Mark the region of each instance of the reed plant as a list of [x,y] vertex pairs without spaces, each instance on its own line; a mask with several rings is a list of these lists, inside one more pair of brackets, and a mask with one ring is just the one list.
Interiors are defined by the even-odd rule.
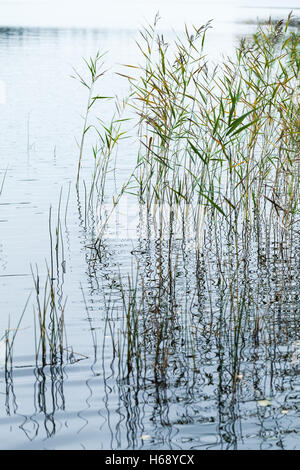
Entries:
[[4,336],[0,339],[5,341],[5,361],[4,359],[5,375],[6,377],[11,373],[13,369],[14,355],[14,347],[17,334],[19,332],[21,323],[23,319],[25,313],[31,296],[31,293],[27,300],[21,315],[18,321],[16,328],[12,328],[10,324],[10,318],[9,320],[8,329],[6,330]]
[[[287,20],[260,26],[255,34],[242,40],[236,48],[235,57],[229,57],[216,65],[211,63],[205,52],[205,38],[211,26],[211,21],[199,28],[194,27],[169,42],[157,30],[158,16],[152,24],[140,31],[141,39],[137,42],[144,64],[126,65],[128,72],[117,72],[129,82],[129,97],[117,106],[117,113],[108,126],[101,122],[100,127],[85,124],[82,136],[82,148],[86,132],[93,126],[99,141],[93,148],[95,167],[89,189],[85,189],[85,205],[91,210],[94,200],[100,213],[104,202],[106,176],[112,169],[109,164],[122,138],[131,139],[133,145],[137,138],[139,142],[136,166],[129,170],[129,177],[123,184],[119,193],[113,197],[113,211],[125,193],[136,194],[138,204],[147,204],[147,211],[154,212],[165,206],[185,206],[174,211],[177,215],[184,210],[192,211],[200,239],[205,218],[216,217],[238,231],[250,221],[251,225],[259,217],[268,218],[288,228],[299,208],[299,37],[289,26],[292,19],[291,14]],[[96,64],[101,56],[97,54],[96,58],[88,63],[91,76],[91,86],[79,76],[80,80],[90,91],[87,112],[102,96],[92,97],[91,89],[99,75]],[[110,217],[107,213],[102,219],[95,245],[100,242]],[[136,132],[130,137],[127,129],[121,127],[129,121],[135,125]],[[83,159],[81,149],[79,163]]]
[[50,206],[49,215],[50,262],[50,266],[46,261],[46,272],[44,284],[43,286],[38,268],[31,266],[31,270],[34,286],[36,301],[33,307],[35,331],[35,349],[36,363],[44,366],[48,364],[53,365],[63,363],[66,349],[65,342],[65,308],[67,300],[63,292],[64,276],[66,267],[60,213],[61,203],[61,192],[59,203],[55,232],[55,239],[53,236],[52,208]]
[[[299,210],[299,36],[290,28],[290,15],[287,21],[259,25],[256,33],[242,40],[236,48],[234,57],[228,57],[216,65],[211,63],[205,52],[205,38],[211,26],[210,22],[199,28],[194,27],[170,41],[157,32],[157,22],[141,31],[140,48],[143,64],[126,65],[128,72],[119,73],[129,82],[130,92],[121,118],[136,125],[130,132],[136,131],[132,143],[139,143],[136,165],[128,170],[129,176],[113,199],[112,212],[126,193],[135,196],[139,235],[132,251],[134,267],[129,275],[120,269],[119,273],[104,271],[110,297],[114,292],[114,304],[106,303],[106,323],[113,337],[113,361],[118,361],[119,384],[133,383],[133,390],[156,391],[188,384],[200,393],[202,384],[209,386],[218,382],[218,401],[225,417],[225,408],[234,408],[244,375],[250,374],[246,359],[248,353],[255,363],[260,354],[268,361],[272,350],[296,340],[299,329],[298,308],[294,300],[288,305],[283,299],[296,295],[297,277]],[[99,160],[99,185],[94,171],[90,188],[85,188],[85,200],[98,201],[102,210],[107,192],[105,181],[112,155],[109,149],[116,151],[120,140],[112,137],[120,135],[119,118],[97,134],[102,146],[95,147],[92,155],[110,155]],[[106,217],[90,247],[95,249],[90,275],[96,279],[111,259],[106,250],[105,230],[110,220],[111,211]],[[218,361],[218,371],[209,372],[214,361]]]
[[4,173],[2,179],[0,187],[0,197],[2,194],[3,190],[5,181],[7,174],[8,168],[7,168]]

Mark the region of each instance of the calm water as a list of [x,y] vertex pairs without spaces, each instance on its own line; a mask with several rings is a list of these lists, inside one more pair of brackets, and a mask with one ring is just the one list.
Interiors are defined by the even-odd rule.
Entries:
[[[277,279],[278,270],[274,261],[273,272],[260,272],[260,280],[254,260],[251,277],[260,309],[266,308],[268,316],[280,282],[286,284],[290,298],[274,307],[272,319],[285,310],[284,339],[267,352],[262,341],[255,349],[241,347],[239,358],[245,381],[239,390],[237,400],[232,400],[229,387],[231,362],[230,341],[222,349],[215,331],[222,328],[218,314],[224,298],[215,286],[213,307],[218,319],[204,324],[192,355],[184,342],[180,343],[183,333],[179,324],[167,384],[159,386],[146,377],[141,385],[124,381],[114,353],[113,332],[118,335],[118,318],[108,327],[107,317],[115,318],[116,312],[110,313],[111,297],[117,296],[112,284],[117,279],[119,270],[124,274],[128,273],[136,255],[148,278],[155,277],[155,248],[142,241],[111,238],[105,242],[100,262],[94,264],[89,247],[90,236],[79,207],[74,188],[78,152],[76,140],[80,136],[86,92],[72,77],[72,67],[82,71],[82,57],[94,55],[97,50],[109,51],[106,57],[108,71],[99,85],[102,95],[126,94],[127,84],[116,74],[124,63],[132,64],[137,60],[136,29],[159,9],[162,17],[162,30],[180,29],[184,20],[200,24],[215,16],[215,25],[208,38],[207,53],[217,61],[221,54],[230,53],[239,37],[253,30],[255,17],[285,17],[292,8],[297,14],[295,1],[281,9],[282,2],[267,1],[259,8],[252,2],[230,2],[225,10],[220,2],[171,2],[150,3],[134,2],[118,2],[96,15],[92,13],[96,2],[85,2],[85,7],[64,0],[58,15],[54,2],[0,2],[0,119],[1,123],[0,164],[1,177],[7,171],[3,192],[0,199],[0,338],[9,324],[15,327],[33,285],[29,264],[38,264],[41,273],[45,272],[45,258],[49,259],[49,241],[48,222],[50,203],[56,213],[61,188],[64,214],[70,182],[70,196],[66,220],[63,225],[65,273],[60,287],[68,297],[66,312],[68,343],[73,348],[75,360],[63,367],[35,369],[33,316],[30,302],[16,340],[13,376],[5,380],[3,343],[0,350],[0,445],[2,449],[115,448],[299,448],[300,418],[300,378],[297,364],[290,361],[298,352],[299,280],[299,238],[292,242],[287,262]],[[178,301],[182,310],[199,311],[199,304],[192,305],[193,274],[189,268],[197,264],[192,250],[180,256],[181,276],[178,282]],[[118,165],[118,178],[124,181],[135,156],[134,150],[123,146]],[[83,173],[87,179],[92,166],[91,156],[86,151]],[[99,115],[104,118],[113,112],[108,101],[98,108]],[[216,276],[213,255],[207,261],[212,279]],[[202,312],[210,312],[211,304],[197,288],[203,298]],[[280,334],[280,316],[272,331]],[[264,399],[270,400],[271,406],[258,405]],[[276,257],[276,245],[268,255]],[[112,176],[109,180],[111,190],[115,182]],[[207,246],[213,242],[208,234]],[[81,291],[85,292],[86,306]]]

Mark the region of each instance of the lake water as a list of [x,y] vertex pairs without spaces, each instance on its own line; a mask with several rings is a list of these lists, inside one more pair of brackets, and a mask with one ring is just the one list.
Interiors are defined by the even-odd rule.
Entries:
[[[280,344],[270,360],[263,351],[243,350],[241,362],[247,380],[240,394],[238,406],[232,406],[220,375],[221,359],[217,339],[211,340],[206,329],[196,354],[198,376],[186,375],[191,357],[183,355],[187,364],[179,363],[181,353],[174,353],[174,360],[182,370],[182,378],[158,389],[150,382],[139,389],[121,380],[114,356],[113,336],[107,322],[107,306],[102,298],[109,296],[110,282],[114,275],[130,272],[133,248],[131,240],[112,238],[106,242],[101,263],[95,267],[91,261],[88,231],[79,210],[74,185],[77,168],[78,150],[76,139],[80,139],[86,96],[86,90],[72,78],[73,68],[83,71],[82,57],[94,56],[97,50],[108,51],[105,59],[108,70],[98,86],[104,96],[126,95],[127,82],[115,73],[123,70],[121,64],[133,64],[138,60],[137,29],[159,11],[162,18],[160,26],[165,35],[183,30],[184,23],[200,25],[214,17],[214,26],[207,37],[207,54],[217,61],[222,54],[230,54],[240,37],[253,31],[256,18],[285,18],[292,9],[299,16],[300,9],[295,0],[286,1],[283,9],[281,1],[239,2],[198,1],[126,2],[115,0],[102,7],[98,1],[23,1],[0,1],[0,114],[1,130],[0,153],[0,182],[7,171],[0,203],[0,338],[9,325],[16,326],[28,296],[33,289],[30,265],[38,264],[41,274],[45,273],[45,258],[49,260],[49,205],[53,207],[54,220],[62,187],[62,213],[64,213],[70,188],[67,216],[63,225],[65,273],[63,280],[63,291],[68,298],[65,315],[69,346],[73,348],[75,359],[62,368],[35,368],[32,302],[33,293],[16,339],[13,377],[4,377],[4,349],[0,349],[0,448],[7,449],[154,448],[158,449],[223,448],[299,448],[300,418],[300,373],[290,363],[288,354],[297,352],[299,337],[287,333],[286,345]],[[136,157],[134,149],[125,147],[118,165],[118,177],[124,182]],[[290,295],[296,295],[299,287],[297,268],[299,253],[295,251],[291,269],[295,278]],[[83,173],[87,179],[94,164],[88,151],[84,154]],[[113,112],[108,100],[96,109],[103,120]],[[269,272],[270,285],[266,287],[266,297],[278,287]],[[272,406],[256,405],[260,401],[271,398]],[[298,305],[291,307],[291,314],[300,316]],[[173,377],[181,376],[178,369]],[[108,182],[113,187],[113,177]]]

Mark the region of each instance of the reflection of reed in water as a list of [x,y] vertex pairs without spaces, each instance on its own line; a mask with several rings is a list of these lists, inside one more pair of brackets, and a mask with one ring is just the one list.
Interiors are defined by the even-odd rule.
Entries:
[[[271,441],[281,448],[287,447],[287,437],[297,430],[297,388],[299,384],[296,356],[299,327],[297,292],[299,281],[299,236],[297,223],[293,225],[294,230],[287,231],[275,224],[271,230],[261,222],[258,230],[250,227],[241,234],[215,222],[205,225],[202,248],[183,237],[177,240],[164,220],[162,228],[153,226],[150,213],[140,223],[142,236],[133,250],[134,261],[128,276],[124,277],[124,267],[115,265],[115,273],[102,266],[102,261],[111,268],[114,264],[113,252],[101,247],[102,260],[91,259],[92,269],[88,271],[92,296],[98,284],[105,293],[105,321],[103,350],[98,352],[96,319],[88,313],[95,355],[92,365],[92,375],[88,374],[86,381],[88,389],[87,406],[92,409],[98,406],[95,398],[104,391],[104,408],[99,408],[99,443],[103,434],[109,433],[111,448],[134,448],[159,446],[166,448],[241,448],[244,440],[249,447],[265,446]],[[31,440],[44,435],[49,437],[57,432],[57,412],[64,412],[65,406],[63,368],[59,365],[35,369],[35,414],[24,416],[23,429]],[[7,376],[6,399],[11,413],[21,413],[17,406],[17,393],[13,388],[12,374]],[[88,415],[81,412],[86,427],[89,423]],[[102,368],[98,367],[99,352],[101,356]],[[165,229],[166,236],[157,237]]]
[[[116,348],[113,371],[117,380],[121,405],[119,410],[118,443],[123,442],[122,429],[130,448],[158,444],[168,447],[179,443],[177,434],[183,435],[185,426],[190,430],[182,447],[205,446],[205,431],[211,429],[211,447],[226,448],[240,448],[243,439],[247,437],[247,426],[255,428],[254,448],[260,441],[262,446],[269,435],[280,436],[277,445],[284,449],[287,430],[286,416],[294,414],[295,406],[288,404],[289,393],[298,381],[292,360],[299,329],[297,290],[299,283],[299,235],[296,224],[288,231],[275,222],[271,228],[262,221],[257,226],[245,225],[242,234],[216,222],[205,224],[202,247],[185,239],[173,239],[169,223],[157,230],[150,218],[140,222],[142,235],[133,251],[135,263],[128,278],[117,274],[115,283],[108,281],[110,295],[117,299],[116,291],[121,295],[107,310],[107,319]],[[165,228],[168,236],[160,236]],[[197,435],[197,425],[203,434]]]
[[[34,388],[34,396],[36,412],[35,420],[39,419],[42,415],[44,419],[43,424],[47,439],[56,433],[55,412],[60,410],[65,411],[65,402],[63,384],[64,386],[64,372],[62,366],[50,366],[47,374],[45,368],[35,368],[35,374],[36,380]],[[36,430],[36,435],[38,435],[38,430]]]
[[[46,264],[46,273],[44,285],[36,265],[35,270],[31,267],[36,298],[33,306],[34,316],[34,324],[35,348],[33,352],[35,356],[36,367],[23,365],[16,367],[14,359],[14,347],[17,338],[20,334],[20,326],[32,295],[28,299],[15,329],[9,327],[5,335],[6,352],[5,357],[5,395],[6,411],[8,415],[19,415],[25,420],[20,426],[30,441],[39,437],[44,431],[47,438],[53,436],[56,431],[55,412],[65,410],[64,385],[65,372],[63,364],[77,362],[86,357],[73,352],[72,348],[68,347],[65,337],[65,331],[64,316],[66,301],[64,294],[64,278],[66,271],[63,236],[60,214],[62,193],[61,191],[60,196],[56,223],[53,236],[52,208],[50,206],[49,217],[49,227],[50,253],[49,260]],[[22,414],[18,404],[18,395],[14,383],[19,373],[30,369],[35,379],[33,386],[34,394],[33,414]],[[43,426],[41,426],[41,417],[43,417]]]
[[[65,410],[64,381],[66,376],[62,366],[51,366],[46,368],[36,368],[32,370],[35,381],[33,385],[33,405],[34,413],[30,414],[22,412],[22,404],[18,406],[18,388],[21,384],[18,380],[18,368],[13,371],[9,371],[6,375],[5,379],[6,387],[6,413],[10,416],[20,416],[22,421],[19,427],[25,434],[28,439],[33,442],[36,439],[44,437],[48,438],[52,436],[56,433],[56,419],[55,414]],[[16,388],[14,384],[14,375],[15,373]]]

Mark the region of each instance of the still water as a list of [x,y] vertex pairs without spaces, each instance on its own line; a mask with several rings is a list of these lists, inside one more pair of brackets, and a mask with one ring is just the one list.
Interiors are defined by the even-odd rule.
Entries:
[[[299,285],[299,237],[289,255],[289,266],[282,269],[280,280],[276,279],[276,263],[257,280],[252,272],[253,290],[265,283],[257,298],[258,308],[267,308],[276,296],[279,281],[289,286],[289,295],[278,308],[274,306],[273,319],[282,307],[294,320],[284,324],[286,339],[267,353],[263,347],[242,349],[240,357],[244,380],[237,401],[233,401],[227,386],[231,344],[220,344],[218,335],[211,335],[221,324],[204,321],[202,334],[192,355],[182,342],[180,324],[170,365],[172,372],[167,384],[158,385],[146,380],[142,386],[124,381],[115,356],[114,326],[108,327],[109,308],[103,299],[109,297],[113,280],[121,273],[130,273],[133,252],[150,253],[156,249],[125,238],[108,240],[104,246],[100,264],[91,263],[88,233],[74,187],[78,154],[76,139],[80,138],[86,95],[85,89],[72,78],[73,68],[83,71],[82,57],[93,56],[97,50],[108,51],[105,59],[107,72],[99,84],[99,91],[105,96],[126,95],[127,83],[115,73],[123,70],[121,64],[133,64],[139,59],[136,45],[137,29],[159,10],[162,17],[161,28],[165,34],[174,34],[171,29],[182,30],[184,22],[201,24],[215,17],[214,27],[208,34],[206,53],[216,61],[223,55],[230,54],[239,37],[253,31],[256,18],[285,18],[291,9],[299,13],[294,2],[282,8],[280,1],[266,1],[259,7],[251,2],[214,2],[189,1],[164,2],[111,2],[111,7],[99,7],[99,2],[69,2],[24,2],[0,2],[0,73],[1,89],[0,119],[1,123],[0,164],[1,178],[7,171],[0,202],[0,338],[9,325],[16,326],[28,296],[33,289],[30,265],[38,265],[41,272],[45,271],[45,258],[49,260],[49,205],[55,216],[62,187],[63,227],[65,271],[61,288],[68,298],[65,315],[68,343],[73,350],[73,359],[63,367],[35,368],[33,321],[31,299],[16,338],[13,375],[5,378],[3,343],[0,352],[0,446],[4,449],[117,449],[137,448],[176,449],[206,448],[219,449],[299,448],[300,418],[300,379],[297,363],[300,335],[298,322],[299,308],[295,302]],[[188,310],[194,312],[188,285],[192,286],[193,276],[188,267],[198,262],[188,250],[180,261],[183,280],[179,281],[178,294]],[[118,162],[118,178],[124,181],[136,157],[134,149],[124,147]],[[86,151],[82,171],[87,178],[93,165],[92,156]],[[96,109],[102,119],[111,114],[110,102],[104,102]],[[218,313],[223,300],[216,287],[212,309]],[[211,300],[203,297],[203,312],[211,311]],[[214,278],[214,255],[207,262]],[[149,260],[146,269],[156,271]],[[207,244],[213,243],[209,234]]]

